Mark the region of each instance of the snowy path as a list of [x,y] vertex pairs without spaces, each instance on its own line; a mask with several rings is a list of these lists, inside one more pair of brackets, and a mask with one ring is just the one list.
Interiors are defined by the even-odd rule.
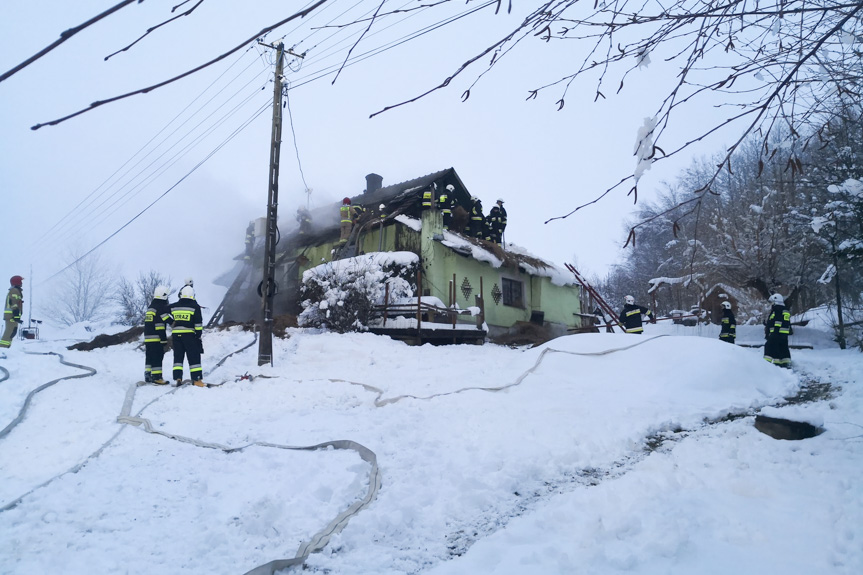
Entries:
[[[800,387],[796,376],[762,362],[758,353],[700,338],[633,339],[626,336],[570,337],[535,350],[466,346],[412,348],[369,335],[297,335],[278,343],[284,366],[253,368],[254,351],[234,355],[219,370],[222,379],[246,373],[265,376],[209,389],[141,387],[130,410],[147,418],[157,431],[236,449],[250,443],[304,446],[345,438],[366,446],[377,455],[383,483],[375,501],[307,562],[312,569],[338,573],[601,573],[650,565],[660,571],[672,555],[698,573],[687,552],[706,544],[699,537],[729,531],[737,519],[726,514],[726,523],[688,518],[688,523],[669,525],[668,512],[654,518],[672,536],[663,547],[645,524],[659,509],[639,498],[645,492],[677,513],[690,513],[689,503],[673,500],[687,491],[671,486],[682,467],[701,485],[710,479],[691,467],[700,458],[731,457],[747,448],[758,458],[777,443],[751,428],[751,417],[710,425],[730,413],[746,414],[777,403]],[[253,447],[229,454],[129,430],[82,469],[30,494],[15,508],[0,514],[0,530],[13,535],[0,545],[0,561],[16,573],[44,572],[61,561],[71,573],[243,573],[274,558],[293,556],[299,546],[369,491],[369,465],[351,453],[327,450],[306,453]],[[130,377],[140,370],[141,356],[131,345],[82,355],[100,369],[92,388],[75,387],[75,393],[52,393],[50,403],[60,407],[70,402],[88,414],[78,433],[84,445],[98,445],[117,432],[117,423],[103,424],[118,415]],[[41,477],[65,470],[48,457],[33,460],[31,453],[51,433],[34,419],[26,435],[16,431],[0,442],[0,469],[15,461],[28,461],[29,480],[5,472],[0,487],[14,477],[26,491]],[[219,358],[245,344],[228,333],[207,341]],[[853,521],[860,509],[859,496],[836,518],[856,538]],[[832,480],[828,491],[838,497],[860,485]],[[809,372],[837,374],[829,363],[802,363]],[[644,511],[635,524],[619,512],[627,506]],[[741,484],[740,467],[727,471],[730,484]],[[498,541],[521,558],[505,562]],[[842,557],[841,540],[827,542],[835,557]],[[614,540],[637,544],[614,552]],[[845,565],[860,560],[846,549]],[[675,438],[656,449],[659,438]],[[102,405],[88,413],[85,404]]]

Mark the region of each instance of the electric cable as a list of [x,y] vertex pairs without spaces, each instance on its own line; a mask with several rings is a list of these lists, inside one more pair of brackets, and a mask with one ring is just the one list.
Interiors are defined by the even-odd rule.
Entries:
[[284,94],[286,105],[288,111],[289,123],[292,135],[293,142],[299,170],[304,186],[305,191],[309,189],[308,183],[306,181],[302,166],[293,119],[293,115],[291,109],[289,92],[290,90],[290,83],[287,83],[284,90]]
[[271,104],[267,103],[260,108],[251,118],[233,132],[221,143],[204,158],[174,184],[142,210],[110,235],[95,246],[62,269],[47,278],[45,282],[49,281],[61,274],[92,253],[145,213],[193,173],[250,124],[255,119],[268,109]]
[[[92,196],[112,180],[118,173],[138,156],[201,98],[235,66],[236,66],[249,50],[247,50],[235,60],[215,79],[170,120],[153,136],[106,179],[75,206],[64,216],[35,240],[34,247],[39,246],[56,229],[65,227],[61,225],[77,213],[92,205],[92,201],[84,205]],[[238,78],[239,73],[216,93],[219,94]],[[177,130],[175,129],[158,144],[164,143]],[[131,167],[137,166],[143,159],[142,158]],[[130,167],[121,177],[126,175],[131,169]],[[202,107],[214,99],[210,98]],[[247,66],[241,73],[251,67]],[[189,121],[179,125],[177,129]],[[95,198],[100,198],[104,193]],[[150,155],[150,151],[144,158]],[[190,117],[194,117],[197,112]]]
[[[87,229],[94,229],[107,218],[145,189],[149,181],[153,181],[177,163],[190,151],[221,126],[232,116],[256,96],[259,95],[259,91],[255,90],[246,96],[247,97],[227,112],[215,123],[211,125],[180,149],[180,153],[173,154],[161,165],[121,196],[110,203],[103,203],[94,214],[89,217],[86,225]],[[181,138],[164,151],[143,170],[148,169],[170,152],[185,139],[206,122],[222,107],[228,103],[230,98],[203,119]],[[114,197],[124,188],[119,188],[109,199]]]

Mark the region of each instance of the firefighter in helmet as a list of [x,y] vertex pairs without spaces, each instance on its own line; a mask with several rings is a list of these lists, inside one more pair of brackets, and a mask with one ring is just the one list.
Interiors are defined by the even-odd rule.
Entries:
[[5,327],[4,332],[0,341],[0,348],[10,348],[13,340],[18,331],[18,327],[22,322],[23,301],[22,287],[24,278],[18,275],[10,277],[10,287],[6,297],[4,313]]
[[790,311],[785,307],[783,295],[777,293],[770,296],[768,301],[773,305],[765,323],[765,334],[764,359],[775,365],[785,368],[791,368],[791,356],[788,341],[789,336],[793,334],[793,329],[790,322]]
[[721,341],[723,341],[734,344],[736,339],[736,319],[732,311],[732,304],[728,301],[723,301],[721,305],[723,309],[723,314],[720,321],[721,329],[719,337]]
[[339,211],[340,215],[340,236],[339,243],[342,247],[346,244],[350,236],[352,224],[351,201],[349,197],[344,197]]
[[178,386],[182,384],[184,365],[184,359],[188,360],[190,376],[193,384],[200,387],[204,387],[201,360],[201,356],[204,352],[202,342],[203,325],[201,308],[195,298],[195,293],[192,286],[186,285],[179,291],[179,300],[169,306],[172,320],[173,374],[173,378]]
[[625,305],[619,316],[619,319],[625,330],[625,333],[632,334],[639,334],[643,333],[643,325],[642,316],[646,316],[653,323],[657,322],[652,311],[645,307],[635,304],[635,299],[631,294],[624,297]]
[[168,302],[169,288],[161,284],[155,288],[152,300],[145,314],[144,325],[145,360],[145,371],[144,382],[162,385],[167,383],[163,377],[163,361],[164,355],[168,348],[168,343],[166,329],[166,323],[171,321],[172,317]]

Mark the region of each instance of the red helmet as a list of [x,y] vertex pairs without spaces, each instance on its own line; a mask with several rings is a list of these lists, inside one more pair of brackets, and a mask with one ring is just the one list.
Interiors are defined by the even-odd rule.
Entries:
[[21,287],[24,278],[18,275],[17,275],[10,277],[10,284],[13,286],[17,287]]
[[350,198],[346,197],[344,198],[343,199],[343,203],[344,205],[348,205],[352,203],[351,202]]

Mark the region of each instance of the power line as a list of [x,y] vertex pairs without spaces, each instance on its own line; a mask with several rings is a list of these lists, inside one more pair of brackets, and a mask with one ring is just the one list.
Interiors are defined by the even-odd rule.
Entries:
[[293,121],[293,116],[291,110],[289,92],[290,90],[289,83],[284,91],[286,106],[288,111],[289,119],[294,146],[298,164],[299,171],[304,185],[304,190],[309,190],[309,187],[306,181],[302,167],[299,150],[297,143],[296,134]]
[[[36,240],[33,247],[37,247],[45,241],[56,229],[58,233],[68,226],[71,217],[82,212],[105,194],[107,189],[88,202],[94,195],[114,178],[118,173],[138,156],[188,110],[196,102],[208,92],[226,74],[242,59],[245,53],[239,57],[221,74],[203,90],[139,149],[107,178]],[[206,102],[193,114],[158,143],[156,148],[162,144],[202,110],[204,106],[210,103],[216,97],[214,96]],[[126,175],[136,166],[154,152],[155,147],[123,173],[120,178]],[[251,64],[216,92],[216,96],[223,91],[251,66]]]
[[61,274],[95,251],[114,237],[145,213],[212,157],[237,135],[249,125],[259,116],[270,107],[271,103],[269,101],[262,106],[245,122],[233,132],[188,172],[157,198],[132,218],[111,234],[92,248],[62,269],[45,279],[46,283]]

